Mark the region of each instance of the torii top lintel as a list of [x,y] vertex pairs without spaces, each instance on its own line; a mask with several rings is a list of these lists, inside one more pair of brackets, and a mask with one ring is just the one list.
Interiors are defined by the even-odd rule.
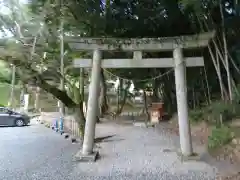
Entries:
[[118,38],[66,38],[66,40],[69,44],[70,48],[77,51],[86,50],[92,50],[97,49],[105,51],[170,51],[174,49],[179,47],[180,48],[187,49],[198,48],[207,46],[210,40],[214,37],[215,33],[215,31],[211,31],[213,32],[208,32],[195,35],[183,36],[170,37],[152,38],[141,38],[137,39],[133,38],[130,39]]

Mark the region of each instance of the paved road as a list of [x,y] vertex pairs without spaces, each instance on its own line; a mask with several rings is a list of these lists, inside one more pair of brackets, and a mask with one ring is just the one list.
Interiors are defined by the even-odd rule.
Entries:
[[168,148],[172,148],[172,142],[166,137],[161,138],[158,134],[151,129],[145,129],[137,127],[123,127],[110,124],[105,125],[99,125],[97,136],[115,135],[110,141],[101,143],[100,155],[102,155],[102,159],[95,163],[77,163],[72,160],[79,147],[79,144],[73,144],[59,135],[41,125],[32,125],[28,127],[18,128],[0,128],[0,180],[84,180],[124,180],[132,180],[136,179],[141,180],[167,180],[214,179],[212,168],[203,163],[195,162],[182,164],[177,158],[175,153],[163,153],[163,149]]
[[66,179],[73,166],[72,157],[77,151],[78,146],[76,143],[75,145],[64,139],[63,137],[40,125],[33,125],[26,127],[16,127],[0,128],[0,180],[35,180],[39,179],[43,180]]

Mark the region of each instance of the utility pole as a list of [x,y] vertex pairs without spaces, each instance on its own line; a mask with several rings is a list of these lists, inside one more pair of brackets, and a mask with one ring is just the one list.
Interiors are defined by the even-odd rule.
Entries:
[[13,64],[11,64],[12,68],[12,72],[11,85],[10,97],[9,98],[8,107],[12,107],[14,98],[14,92],[15,86],[16,72],[16,66]]
[[[63,35],[64,37],[63,26],[64,25],[63,20],[61,20],[60,29],[60,70],[62,78],[61,76],[60,81],[60,89],[63,90],[65,89],[64,80],[64,42]],[[65,110],[64,104],[60,101],[58,102],[59,106],[59,111],[61,114],[62,116],[65,113],[64,108]]]
[[[41,89],[38,85],[36,88],[35,99],[34,107],[37,112],[41,112],[40,103],[40,97]],[[43,70],[42,64],[41,62],[40,69],[40,73],[42,73],[42,68]],[[45,51],[44,53],[44,57],[42,58],[45,58]]]

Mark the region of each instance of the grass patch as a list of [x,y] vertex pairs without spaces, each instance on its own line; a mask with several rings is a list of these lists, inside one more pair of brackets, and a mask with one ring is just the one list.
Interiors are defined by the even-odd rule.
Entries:
[[211,149],[215,149],[227,144],[230,142],[231,142],[235,135],[234,134],[233,130],[230,128],[226,126],[222,126],[220,127],[215,127],[212,129],[212,133],[211,134],[208,138],[208,148]]
[[[7,84],[0,84],[0,105],[7,106],[8,104],[8,102],[11,90],[11,85]],[[14,95],[13,104],[14,107],[18,105],[16,104],[19,104],[19,99],[18,101],[20,94],[20,89],[17,85],[15,88],[14,94],[16,95]]]
[[238,129],[230,127],[229,125],[231,121],[239,116],[239,110],[240,106],[239,104],[235,102],[231,103],[227,103],[222,101],[216,101],[211,104],[211,105],[190,111],[189,115],[191,123],[193,124],[197,124],[204,121],[207,122],[208,126],[211,126],[211,133],[208,137],[208,147],[210,151],[215,150],[222,147],[223,146],[229,144],[235,136],[235,134],[236,134],[240,135],[239,128]]

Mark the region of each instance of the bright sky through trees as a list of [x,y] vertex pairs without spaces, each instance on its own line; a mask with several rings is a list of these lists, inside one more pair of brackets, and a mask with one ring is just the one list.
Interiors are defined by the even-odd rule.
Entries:
[[[0,10],[1,14],[3,14],[7,15],[11,12],[9,8],[4,4],[4,1],[8,1],[6,0],[0,0]],[[6,37],[10,37],[13,35],[7,30],[6,29],[5,34],[1,32],[0,33],[0,38],[4,37],[8,36]],[[18,0],[20,4],[26,4],[27,2],[27,0]]]

